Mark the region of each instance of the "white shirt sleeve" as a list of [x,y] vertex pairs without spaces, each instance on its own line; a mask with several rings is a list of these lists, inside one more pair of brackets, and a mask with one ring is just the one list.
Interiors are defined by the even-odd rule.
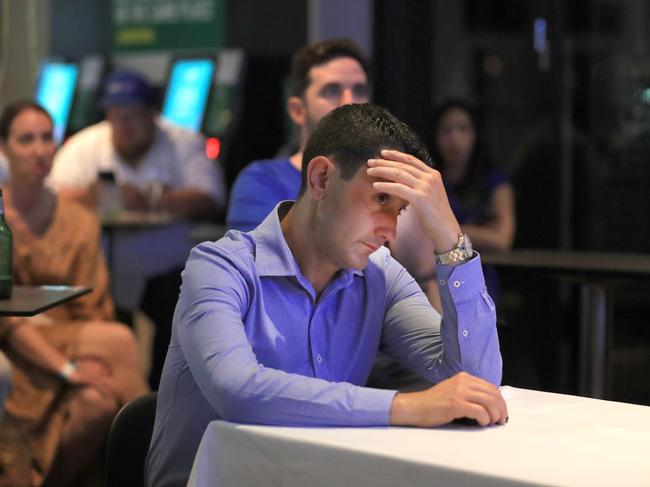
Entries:
[[100,164],[99,157],[102,151],[102,144],[110,143],[110,132],[104,122],[87,128],[70,138],[59,150],[55,156],[51,172],[46,181],[47,186],[56,191],[63,189],[82,189],[92,184],[97,180]]
[[166,130],[173,132],[173,138],[182,167],[183,178],[185,187],[198,189],[211,196],[219,206],[224,207],[226,202],[226,190],[223,171],[219,162],[209,159],[205,152],[205,139],[201,135],[192,133],[174,126],[164,121],[160,121],[161,126]]

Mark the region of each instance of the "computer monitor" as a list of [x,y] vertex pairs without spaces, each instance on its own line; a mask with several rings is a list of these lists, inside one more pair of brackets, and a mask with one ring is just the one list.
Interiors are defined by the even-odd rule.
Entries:
[[200,131],[205,113],[207,102],[215,71],[215,61],[210,58],[196,58],[194,59],[178,59],[173,62],[170,71],[169,79],[163,104],[162,115],[173,123],[196,132]]
[[71,110],[78,77],[78,65],[71,63],[47,61],[42,63],[35,92],[35,100],[46,109],[52,117],[54,124],[54,139],[58,145],[62,142],[66,132]]

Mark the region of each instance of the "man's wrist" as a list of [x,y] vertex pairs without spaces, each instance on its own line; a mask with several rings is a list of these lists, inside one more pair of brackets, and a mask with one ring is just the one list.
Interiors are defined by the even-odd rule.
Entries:
[[453,266],[467,261],[471,259],[473,255],[473,250],[471,242],[469,238],[466,234],[459,234],[456,246],[449,251],[440,253],[436,252],[435,258],[436,264],[441,265]]
[[391,406],[389,420],[390,425],[406,426],[415,424],[413,416],[414,414],[413,407],[413,401],[409,398],[413,393],[398,393],[394,397]]

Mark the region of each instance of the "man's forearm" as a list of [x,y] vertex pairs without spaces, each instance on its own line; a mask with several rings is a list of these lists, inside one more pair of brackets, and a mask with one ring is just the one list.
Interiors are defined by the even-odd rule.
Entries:
[[443,322],[441,330],[444,347],[443,365],[447,370],[448,376],[460,371],[464,371],[484,379],[496,385],[500,384],[502,372],[502,364],[496,327],[496,309],[486,290],[478,254],[471,261],[453,268],[438,266],[438,282],[443,310]]
[[78,202],[94,211],[97,204],[96,185],[92,185],[85,188],[69,188],[60,190],[58,193],[61,198]]

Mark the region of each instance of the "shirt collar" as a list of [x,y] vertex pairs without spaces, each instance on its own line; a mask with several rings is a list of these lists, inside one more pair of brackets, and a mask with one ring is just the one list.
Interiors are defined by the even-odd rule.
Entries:
[[[302,276],[297,263],[284,237],[280,224],[280,214],[284,216],[295,202],[288,200],[278,203],[258,227],[252,231],[256,241],[256,267],[260,276]],[[341,279],[348,284],[354,275],[363,275],[362,271],[351,269],[344,269],[337,274],[336,280]]]
[[261,224],[252,231],[255,237],[256,243],[255,260],[259,276],[290,276],[299,274],[299,268],[285,240],[280,224],[279,211],[284,215],[293,206],[293,200],[279,202]]

